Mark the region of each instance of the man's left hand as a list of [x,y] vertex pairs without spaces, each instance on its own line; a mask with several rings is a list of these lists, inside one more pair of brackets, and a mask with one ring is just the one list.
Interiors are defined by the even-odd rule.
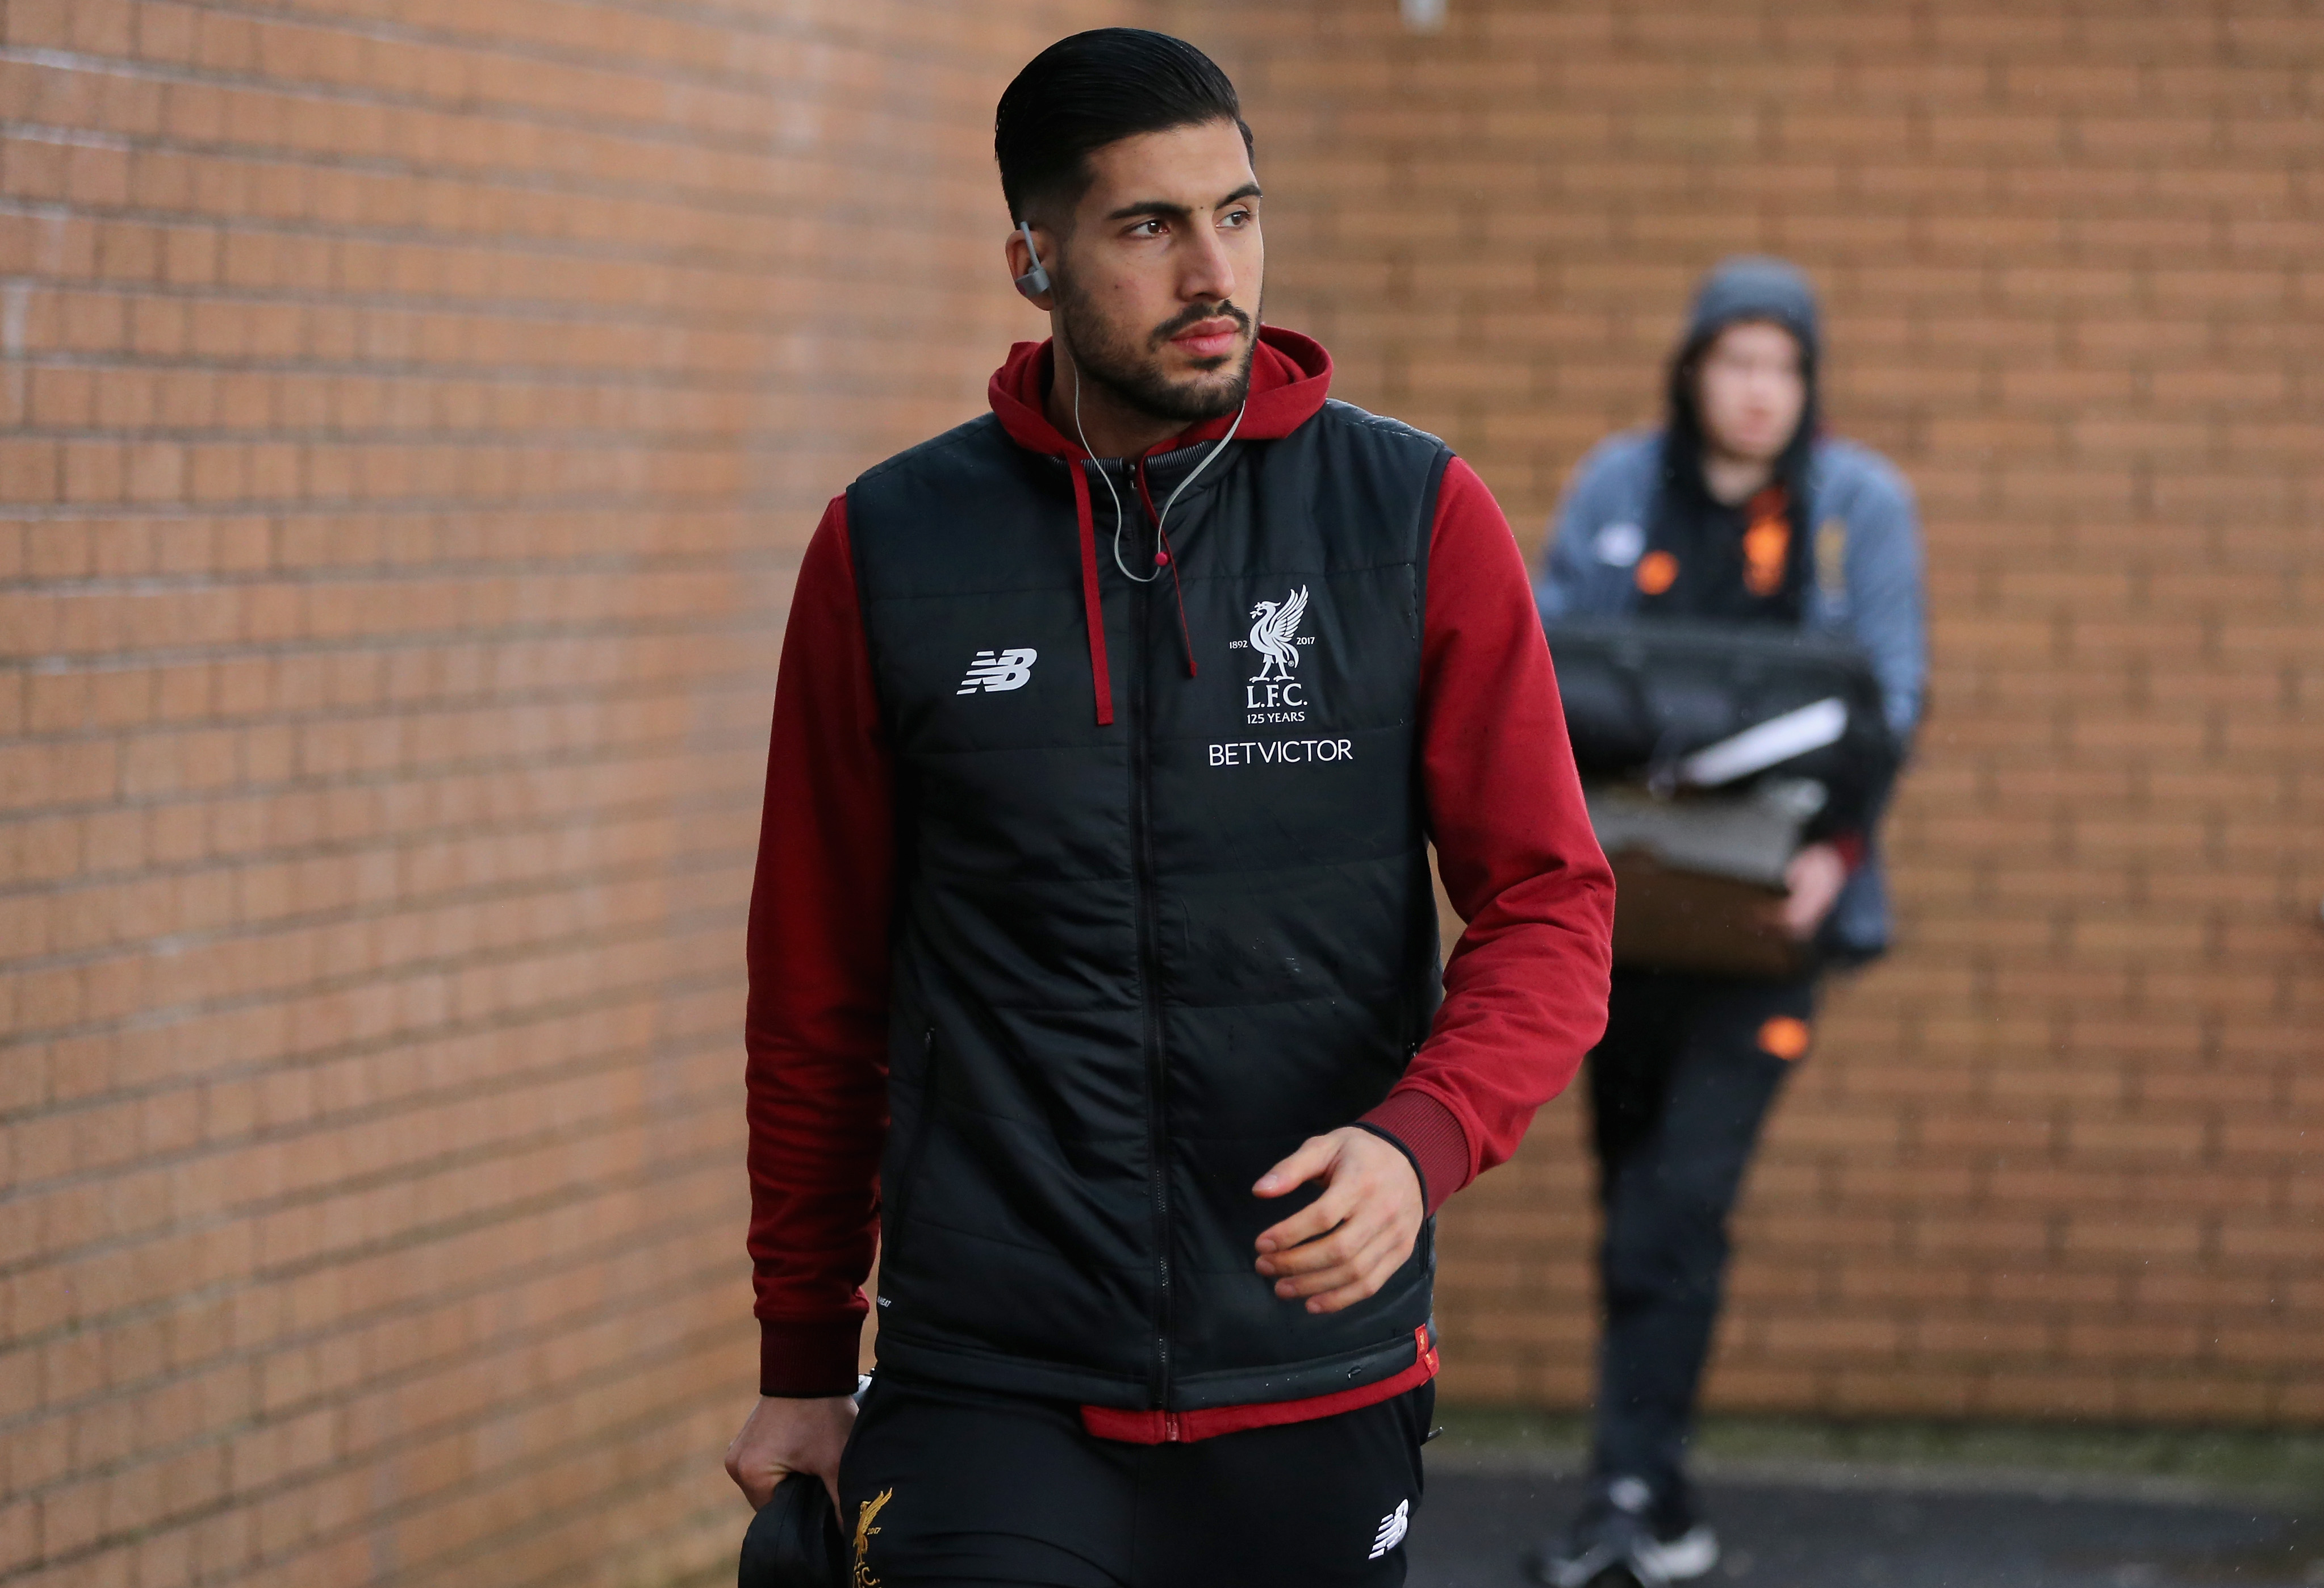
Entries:
[[1425,1214],[1419,1177],[1404,1153],[1381,1137],[1352,1126],[1309,1139],[1259,1180],[1253,1189],[1261,1197],[1278,1197],[1314,1179],[1323,1178],[1327,1188],[1314,1203],[1259,1235],[1257,1271],[1276,1279],[1275,1293],[1285,1299],[1305,1298],[1309,1314],[1340,1311],[1377,1293],[1410,1254]]

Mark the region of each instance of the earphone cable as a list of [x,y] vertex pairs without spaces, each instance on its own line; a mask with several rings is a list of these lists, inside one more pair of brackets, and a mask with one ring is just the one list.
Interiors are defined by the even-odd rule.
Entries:
[[1178,498],[1226,448],[1234,439],[1247,411],[1248,402],[1248,396],[1239,407],[1235,418],[1225,435],[1174,490],[1157,516],[1157,549],[1165,545],[1164,530],[1168,516]]
[[1143,580],[1131,574],[1122,563],[1120,546],[1126,514],[1119,495],[1103,464],[1095,458],[1087,439],[1081,414],[1082,381],[1077,359],[1074,364],[1074,414],[1077,432],[1088,461],[1096,468],[1101,482],[1105,485],[1116,512],[1116,525],[1112,539],[1113,558],[1124,576],[1138,583],[1148,583],[1159,577],[1159,569]]
[[[1105,484],[1117,517],[1111,545],[1113,559],[1124,577],[1141,585],[1153,583],[1160,577],[1164,568],[1158,564],[1152,572],[1142,576],[1130,572],[1122,559],[1120,544],[1126,516],[1120,499],[1103,464],[1095,458],[1087,439],[1081,414],[1082,381],[1077,359],[1074,364],[1074,414],[1077,434],[1090,462],[1096,466],[1101,481]],[[1165,524],[1177,499],[1233,440],[1248,411],[1247,395],[1227,432],[1173,491],[1157,515],[1156,536],[1157,559],[1165,543]]]

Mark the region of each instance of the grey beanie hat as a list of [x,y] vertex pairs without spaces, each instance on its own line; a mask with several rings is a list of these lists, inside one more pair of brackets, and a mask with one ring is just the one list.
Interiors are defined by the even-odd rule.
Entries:
[[1804,273],[1786,261],[1768,256],[1739,255],[1722,261],[1706,275],[1697,291],[1690,313],[1686,339],[1689,346],[1698,346],[1728,326],[1743,320],[1764,319],[1781,325],[1796,337],[1811,364],[1820,353],[1820,313],[1815,291]]

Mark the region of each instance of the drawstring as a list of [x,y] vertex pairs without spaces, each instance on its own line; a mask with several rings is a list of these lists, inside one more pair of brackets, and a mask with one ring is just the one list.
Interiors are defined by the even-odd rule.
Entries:
[[1167,568],[1172,577],[1188,678],[1199,677],[1185,607],[1177,560],[1168,542],[1161,514],[1157,512],[1150,493],[1144,457],[1139,457],[1135,473],[1135,481],[1140,499],[1149,515],[1155,519],[1159,547],[1156,560]]
[[[1114,719],[1097,564],[1093,505],[1084,465],[1102,469],[1104,466],[1089,452],[1085,440],[1082,457],[1066,458],[1071,472],[1082,541],[1081,553],[1085,617],[1098,725],[1111,725]],[[1177,498],[1235,437],[1244,414],[1239,411],[1225,437],[1204,457],[1173,492],[1170,503],[1157,512],[1148,486],[1144,457],[1138,459],[1133,472],[1140,499],[1156,523],[1158,547],[1155,561],[1170,571],[1181,631],[1183,651],[1189,679],[1199,676],[1176,560],[1167,538],[1166,515]],[[1120,565],[1120,511],[1116,500],[1115,559]],[[1160,576],[1158,571],[1137,582],[1148,582]]]
[[1083,460],[1068,458],[1067,462],[1072,477],[1081,542],[1081,556],[1085,617],[1097,725],[1111,725],[1113,718],[1110,672],[1099,582],[1093,512],[1090,489]]

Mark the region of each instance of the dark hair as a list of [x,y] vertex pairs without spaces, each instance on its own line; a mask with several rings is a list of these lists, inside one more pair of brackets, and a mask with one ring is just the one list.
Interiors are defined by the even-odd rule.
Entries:
[[1129,136],[1223,120],[1235,123],[1250,152],[1252,134],[1240,116],[1237,91],[1223,71],[1197,48],[1171,35],[1142,29],[1114,27],[1080,32],[1052,44],[1024,67],[1001,95],[996,109],[994,148],[1011,220],[1027,218],[1029,206],[1049,199],[1077,201],[1091,181],[1086,157],[1093,151]]

